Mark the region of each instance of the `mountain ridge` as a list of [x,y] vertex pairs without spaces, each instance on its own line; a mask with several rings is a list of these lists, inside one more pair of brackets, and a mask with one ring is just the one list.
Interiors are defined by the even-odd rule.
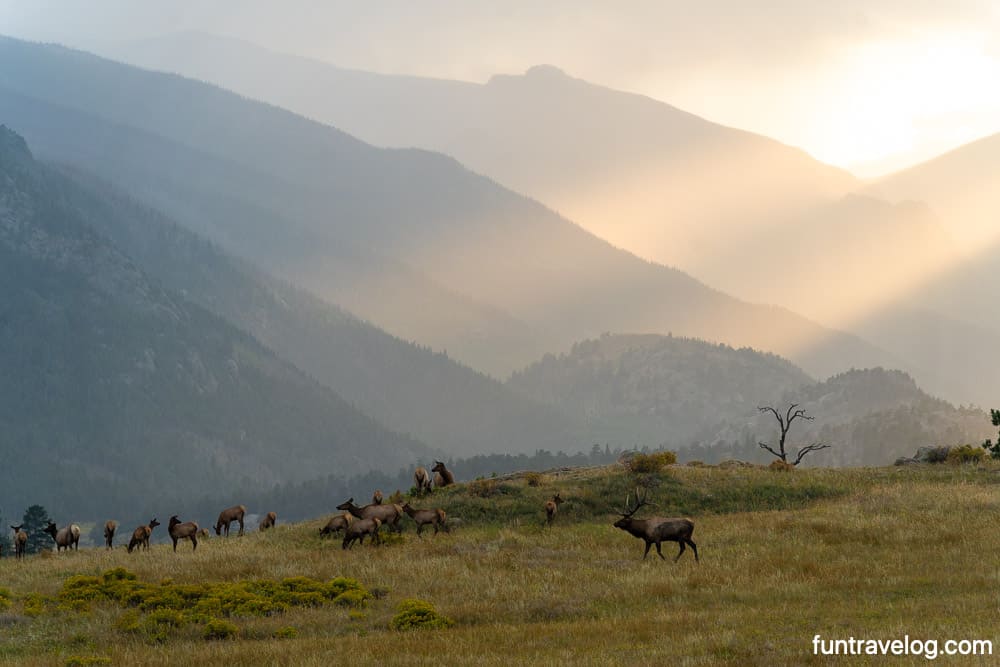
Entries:
[[[499,376],[577,338],[613,328],[690,335],[788,352],[792,339],[815,339],[794,357],[822,376],[850,365],[888,364],[891,356],[855,338],[824,329],[784,311],[742,303],[709,288],[676,270],[642,261],[609,245],[533,202],[465,170],[449,158],[434,157],[429,171],[425,151],[379,151],[351,138],[340,153],[342,133],[214,88],[200,101],[196,94],[211,87],[162,74],[153,75],[81,53],[34,46],[7,39],[0,42],[6,60],[16,65],[0,76],[0,103],[33,141],[46,142],[46,159],[97,165],[101,176],[142,197],[192,229],[203,232],[229,224],[228,236],[207,233],[227,248],[397,334],[434,347]],[[460,332],[436,330],[435,313],[391,301],[396,292],[413,282],[379,266],[377,281],[351,275],[347,267],[373,268],[371,251],[375,242],[380,255],[529,325],[526,330],[512,332],[482,320]],[[133,122],[160,133],[155,155],[170,159],[168,164],[122,156],[136,147],[136,135],[115,124]],[[141,96],[127,108],[146,106],[160,115],[131,118],[105,99],[113,89],[117,96]],[[74,107],[88,106],[98,125],[88,132],[73,130],[83,121]],[[186,123],[200,127],[197,137],[186,136],[184,146],[166,143]],[[338,269],[335,253],[352,254]],[[247,171],[248,165],[268,172],[260,178]],[[199,153],[196,158],[185,146],[199,142]],[[169,107],[172,111],[162,127],[156,125]],[[55,122],[55,99],[64,111]],[[281,236],[275,236],[275,220],[283,223]],[[203,160],[206,152],[226,161]],[[175,111],[170,105],[182,98],[185,103]],[[763,339],[777,336],[782,340],[768,345]],[[229,122],[238,109],[240,123]]]

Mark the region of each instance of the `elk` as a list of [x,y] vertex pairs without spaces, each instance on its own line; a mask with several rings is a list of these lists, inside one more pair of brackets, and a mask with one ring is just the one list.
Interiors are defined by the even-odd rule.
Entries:
[[64,549],[68,551],[72,548],[78,551],[78,545],[81,531],[78,525],[74,524],[70,524],[61,529],[57,529],[56,524],[50,521],[44,530],[47,533],[53,538],[57,548],[57,552]]
[[434,482],[437,487],[445,487],[454,483],[454,475],[446,468],[444,463],[440,461],[435,461],[435,466],[431,469],[435,474]]
[[401,506],[394,504],[388,504],[380,505],[370,504],[363,507],[359,507],[354,504],[353,497],[336,507],[340,510],[349,512],[358,519],[379,518],[382,524],[388,525],[393,530],[399,534],[402,530],[400,523],[400,519],[403,513]]
[[345,550],[352,546],[355,540],[362,544],[365,535],[372,535],[372,544],[377,544],[380,542],[378,530],[382,523],[378,517],[371,518],[352,521],[347,527],[345,531],[345,535],[342,546]]
[[113,549],[113,541],[116,530],[118,526],[118,522],[113,520],[107,520],[104,526],[104,535],[106,547],[108,549]]
[[685,544],[692,548],[696,561],[699,561],[696,544],[691,539],[695,524],[688,518],[664,518],[656,517],[645,519],[636,519],[632,518],[636,511],[643,506],[652,504],[646,502],[645,495],[640,496],[637,488],[636,493],[636,505],[630,508],[628,495],[625,502],[624,512],[619,512],[622,518],[614,523],[615,527],[624,530],[634,536],[644,540],[646,545],[643,560],[647,557],[651,546],[655,543],[658,556],[665,560],[661,550],[661,541],[674,541],[680,545],[680,550],[674,559],[675,563],[685,551]]
[[[182,523],[175,514],[169,519],[168,531],[173,543],[173,549],[176,553],[177,544],[180,539],[189,539],[193,545],[193,551],[197,549],[199,527],[197,523],[191,521]],[[216,531],[218,535],[218,527]]]
[[27,540],[28,536],[26,532],[22,530],[23,524],[15,526],[11,525],[14,535],[15,558],[20,559],[24,557],[25,553]]
[[264,531],[275,526],[276,522],[276,513],[272,511],[267,513],[260,523],[259,528],[260,531]]
[[224,527],[226,538],[229,535],[230,525],[233,521],[238,521],[239,525],[238,537],[244,535],[244,518],[247,508],[243,505],[236,505],[222,511],[219,516],[215,525],[214,529],[217,536],[221,535]]
[[376,489],[373,495],[372,500],[372,504],[382,504],[383,500],[383,495],[380,489]]
[[149,547],[149,542],[153,529],[160,524],[156,518],[152,518],[148,525],[139,526],[134,531],[127,547],[127,552],[130,553],[139,546],[148,551]]
[[431,491],[431,478],[425,467],[419,466],[415,469],[414,476],[414,481],[416,489],[416,495],[420,496]]
[[403,505],[401,509],[413,519],[417,525],[417,533],[418,537],[422,537],[421,533],[424,526],[428,524],[433,525],[435,536],[439,531],[439,527],[447,532],[451,532],[446,523],[446,512],[442,509],[414,509],[408,502]]
[[198,536],[203,539],[208,539],[210,536],[210,532],[208,528],[200,528],[198,532]]
[[551,525],[558,510],[558,506],[564,501],[557,492],[548,502],[547,500],[544,506],[546,513],[546,525]]
[[320,536],[323,537],[347,529],[354,520],[354,516],[348,512],[331,517],[325,526],[320,529]]

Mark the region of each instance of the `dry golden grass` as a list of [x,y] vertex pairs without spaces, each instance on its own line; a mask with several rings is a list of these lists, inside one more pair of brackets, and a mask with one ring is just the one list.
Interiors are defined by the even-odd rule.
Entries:
[[[345,661],[351,664],[675,664],[824,664],[828,658],[812,656],[812,637],[848,638],[992,639],[1000,656],[996,625],[1000,576],[1000,477],[995,469],[943,466],[932,469],[798,470],[783,475],[760,469],[672,468],[654,494],[662,505],[670,505],[669,494],[699,490],[706,506],[730,507],[727,489],[742,488],[749,505],[760,495],[773,504],[787,490],[787,510],[694,514],[701,564],[688,553],[677,563],[642,557],[643,543],[612,527],[610,508],[629,481],[621,477],[609,488],[605,471],[548,476],[538,489],[520,481],[522,496],[466,499],[461,488],[434,497],[455,517],[493,501],[499,517],[491,521],[466,521],[451,534],[417,539],[410,523],[404,538],[380,547],[342,551],[339,541],[319,541],[321,519],[236,538],[207,540],[192,554],[189,547],[155,546],[150,553],[126,554],[122,548],[0,562],[0,582],[14,593],[14,606],[0,614],[0,660],[22,665],[65,664],[69,656],[101,656],[115,664],[210,665],[256,664],[319,665]],[[324,580],[343,575],[388,593],[359,612],[339,607],[297,608],[272,617],[229,619],[242,629],[239,640],[210,642],[185,631],[159,645],[114,629],[123,609],[106,603],[89,612],[53,611],[27,618],[20,597],[31,592],[55,596],[68,575],[100,573],[115,566],[125,566],[142,580],[190,583],[307,576]],[[399,632],[388,629],[399,602],[410,597],[429,601],[456,623],[448,629]],[[557,489],[567,499],[553,528],[544,529],[541,502]],[[816,501],[803,500],[792,491],[812,485],[838,491]],[[851,657],[850,664],[886,664],[884,657]],[[996,658],[953,658],[961,664],[992,664]],[[295,627],[294,638],[273,639],[276,630]],[[602,502],[610,509],[606,515],[586,511]],[[537,511],[517,513],[537,500]],[[676,550],[671,542],[664,550],[671,558]]]

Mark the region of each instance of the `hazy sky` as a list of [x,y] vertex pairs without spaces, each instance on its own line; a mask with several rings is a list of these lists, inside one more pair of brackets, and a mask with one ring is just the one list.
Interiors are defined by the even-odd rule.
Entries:
[[271,48],[361,69],[481,81],[498,72],[520,72],[539,62],[555,64],[574,76],[655,97],[715,121],[759,132],[803,148],[820,159],[867,176],[897,169],[973,139],[1000,131],[1000,2],[981,0],[775,0],[768,2],[729,0],[598,2],[583,0],[505,0],[499,3],[452,0],[357,2],[171,1],[158,4],[120,0],[85,2],[0,0],[0,33],[83,46],[96,40],[142,38],[179,30],[198,30],[246,39]]

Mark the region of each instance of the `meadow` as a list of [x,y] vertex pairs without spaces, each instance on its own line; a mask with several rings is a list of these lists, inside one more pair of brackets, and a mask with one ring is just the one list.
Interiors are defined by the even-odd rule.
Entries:
[[[402,536],[388,536],[383,545],[342,550],[340,540],[318,537],[327,514],[299,524],[280,524],[270,532],[204,540],[193,554],[189,543],[155,546],[147,553],[127,554],[123,546],[0,560],[0,661],[17,665],[116,664],[178,665],[291,664],[580,664],[781,665],[826,664],[831,658],[813,655],[813,637],[889,639],[990,639],[1000,655],[997,620],[1000,609],[1000,470],[992,465],[946,465],[891,468],[770,470],[765,468],[673,466],[644,480],[657,507],[637,515],[687,515],[695,521],[700,564],[688,552],[675,564],[676,544],[664,543],[665,562],[654,554],[642,560],[643,543],[611,525],[637,479],[618,466],[486,479],[441,490],[413,504],[446,508],[453,532],[418,539],[408,517]],[[914,664],[927,658],[840,657],[849,664]],[[564,500],[553,526],[545,528],[543,502],[558,490]],[[946,664],[994,664],[997,657],[941,657]],[[119,542],[126,541],[132,527],[121,528]]]

